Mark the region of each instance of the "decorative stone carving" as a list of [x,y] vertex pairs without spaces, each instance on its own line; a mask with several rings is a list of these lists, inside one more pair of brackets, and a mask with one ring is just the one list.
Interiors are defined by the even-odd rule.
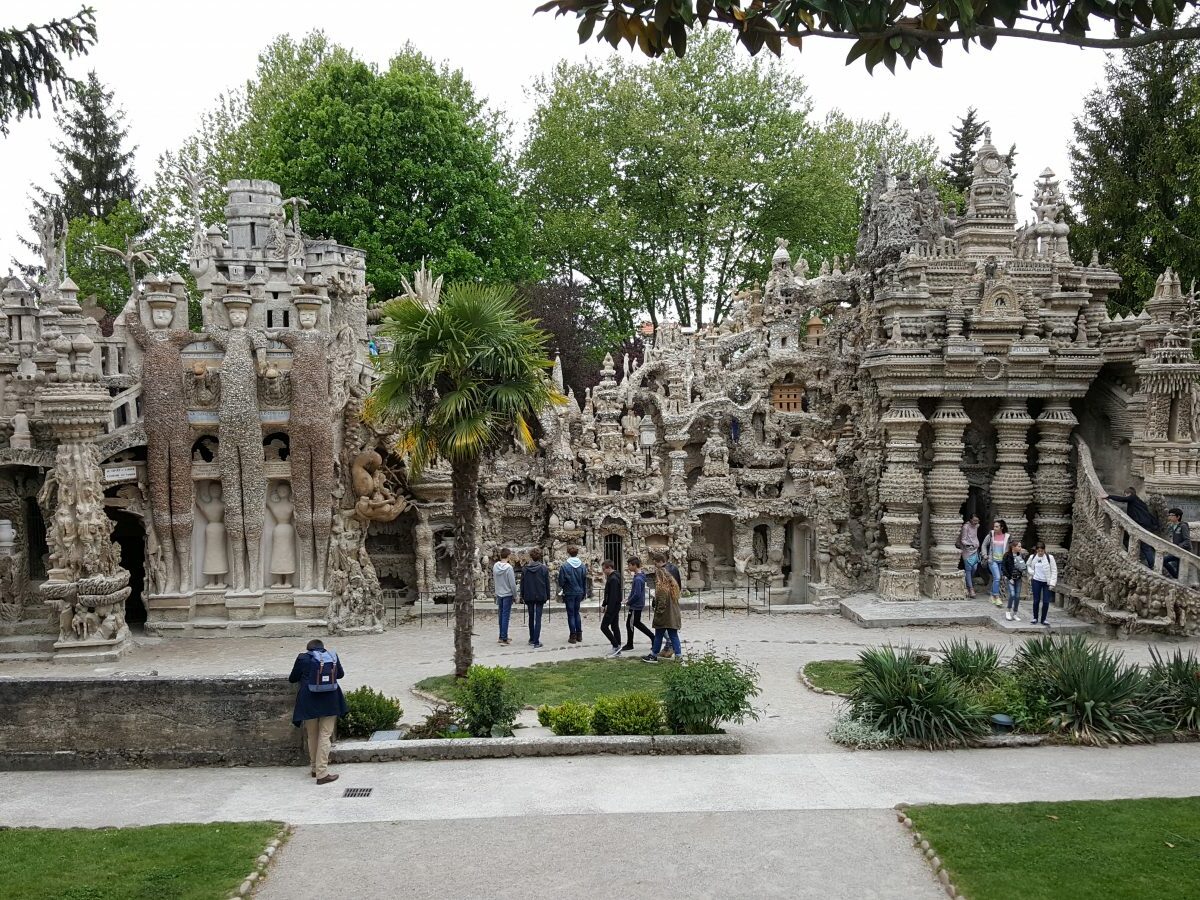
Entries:
[[296,571],[296,529],[292,523],[295,506],[291,488],[286,482],[276,482],[268,495],[268,506],[275,523],[273,528],[270,564],[270,571],[273,577],[272,583],[274,587],[292,587],[292,577]]
[[226,515],[221,483],[217,481],[201,482],[197,501],[206,521],[204,536],[204,546],[202,572],[206,580],[205,587],[212,589],[222,589],[226,587],[226,577],[229,571],[226,527],[224,521]]

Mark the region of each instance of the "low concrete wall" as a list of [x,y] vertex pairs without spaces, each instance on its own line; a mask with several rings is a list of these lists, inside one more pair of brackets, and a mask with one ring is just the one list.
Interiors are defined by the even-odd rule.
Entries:
[[297,764],[304,759],[301,732],[290,722],[296,689],[282,676],[236,676],[215,678],[136,676],[117,678],[0,678],[0,770],[213,766]]
[[664,755],[737,754],[743,752],[740,740],[728,735],[585,736],[437,739],[351,742],[333,745],[330,762],[343,763],[412,760],[451,760],[520,757],[574,756],[581,755]]

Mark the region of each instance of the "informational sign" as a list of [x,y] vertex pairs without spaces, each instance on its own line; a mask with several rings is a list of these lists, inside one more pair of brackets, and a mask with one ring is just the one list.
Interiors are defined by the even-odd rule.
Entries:
[[104,479],[106,483],[116,483],[136,481],[138,474],[138,470],[136,466],[130,465],[124,466],[113,466],[105,468],[104,473]]

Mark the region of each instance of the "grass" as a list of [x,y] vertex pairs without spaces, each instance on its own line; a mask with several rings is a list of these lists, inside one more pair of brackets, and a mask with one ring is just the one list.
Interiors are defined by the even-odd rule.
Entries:
[[[628,658],[608,659],[585,659],[546,663],[510,669],[510,679],[519,693],[523,704],[535,707],[542,704],[556,705],[568,700],[592,703],[600,696],[636,691],[646,691],[662,697],[664,670],[669,663],[648,666],[632,655]],[[417,683],[416,687],[443,699],[453,700],[454,680],[452,674],[427,678]]]
[[0,828],[0,898],[28,900],[200,900],[221,900],[241,884],[268,841],[282,828],[280,822],[227,823],[164,825],[134,828],[65,829]]
[[1200,798],[978,805],[917,806],[906,810],[917,828],[936,850],[959,890],[972,900],[1096,900],[1153,900],[1157,898],[1200,897]]
[[844,695],[848,695],[852,690],[854,676],[858,673],[860,666],[857,661],[849,660],[821,660],[807,663],[803,669],[804,674],[815,687],[820,688]]

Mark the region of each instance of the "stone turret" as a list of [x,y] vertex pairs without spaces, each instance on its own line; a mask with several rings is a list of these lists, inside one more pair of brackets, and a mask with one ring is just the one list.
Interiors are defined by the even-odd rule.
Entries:
[[985,139],[977,154],[964,217],[958,221],[955,235],[962,256],[971,259],[1008,258],[1013,255],[1014,229],[1016,225],[1015,203],[1011,172],[1005,160],[992,144],[990,129],[985,132]]

